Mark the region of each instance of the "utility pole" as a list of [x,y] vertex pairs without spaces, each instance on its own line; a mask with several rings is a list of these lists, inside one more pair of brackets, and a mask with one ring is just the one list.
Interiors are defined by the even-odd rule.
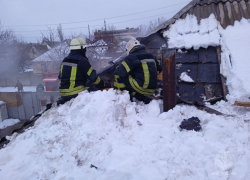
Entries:
[[105,31],[107,31],[106,22],[104,18],[104,23]]
[[90,28],[88,24],[89,37],[89,41],[90,39]]

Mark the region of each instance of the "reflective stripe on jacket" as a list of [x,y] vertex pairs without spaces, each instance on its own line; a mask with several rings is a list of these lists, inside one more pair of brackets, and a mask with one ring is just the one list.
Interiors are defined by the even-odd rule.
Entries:
[[132,51],[116,69],[115,73],[124,79],[125,78],[127,78],[129,83],[133,90],[141,94],[148,95],[152,95],[154,92],[157,85],[157,75],[161,72],[162,68],[160,61],[159,61],[151,54],[146,52],[145,48],[146,47],[142,45],[133,51]]
[[82,91],[87,89],[89,87],[85,87],[86,85],[87,80],[95,84],[99,84],[102,80],[96,75],[96,71],[94,70],[93,69],[89,62],[87,58],[82,56],[80,52],[76,51],[71,51],[69,55],[65,58],[61,64],[59,76],[60,81],[60,85],[59,90],[61,94],[61,96],[68,96],[75,95]]

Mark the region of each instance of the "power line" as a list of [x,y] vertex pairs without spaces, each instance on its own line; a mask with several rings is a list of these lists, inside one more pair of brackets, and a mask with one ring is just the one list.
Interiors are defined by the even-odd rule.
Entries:
[[[110,25],[117,24],[127,22],[138,20],[145,19],[153,17],[165,15],[166,14],[174,13],[177,11],[174,11],[170,12],[158,15],[151,16],[135,19],[129,20],[117,22],[107,24]],[[49,30],[33,30],[29,31],[13,31],[16,32],[38,32],[51,31]],[[84,26],[86,27],[82,27],[66,28],[61,29],[63,30],[68,30],[77,29],[81,29],[88,28],[88,26]],[[104,25],[95,25],[93,26],[89,26],[92,27],[99,27]]]
[[[102,20],[102,22],[104,18],[103,18],[101,19],[88,20],[84,21],[72,22],[59,23],[55,24],[51,24],[35,25],[24,25],[8,26],[9,27],[22,27],[27,26],[25,27],[30,26],[47,26],[51,25],[66,24],[74,24],[86,22],[91,22],[98,21]],[[139,12],[130,14],[123,15],[110,17],[109,18],[105,18],[106,19],[111,19],[123,17],[128,16],[139,14],[143,13],[157,10],[161,9],[165,9],[165,8],[174,6],[182,4],[189,2],[189,1],[181,3],[180,3],[167,6],[163,7],[150,10],[144,11]]]

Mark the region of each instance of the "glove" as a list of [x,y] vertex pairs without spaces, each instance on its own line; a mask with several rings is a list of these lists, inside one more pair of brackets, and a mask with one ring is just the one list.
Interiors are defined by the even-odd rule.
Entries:
[[87,89],[89,91],[87,92],[92,92],[97,91],[100,89],[98,88],[93,84],[94,85],[90,85],[92,86]]
[[109,82],[104,82],[104,88],[111,88],[111,83]]

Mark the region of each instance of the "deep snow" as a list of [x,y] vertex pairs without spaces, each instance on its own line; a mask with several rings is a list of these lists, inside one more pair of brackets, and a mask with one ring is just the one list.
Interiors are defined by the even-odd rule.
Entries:
[[[191,106],[179,105],[172,110],[164,113],[161,112],[162,100],[153,100],[148,106],[142,103],[130,102],[128,93],[110,89],[109,91],[99,91],[91,93],[84,91],[75,99],[59,107],[54,107],[43,115],[36,123],[34,127],[29,128],[25,133],[10,137],[11,141],[4,149],[0,150],[0,176],[2,180],[16,179],[20,180],[35,179],[58,179],[62,180],[95,179],[132,179],[136,180],[141,179],[163,179],[226,179],[247,179],[250,175],[250,153],[249,149],[250,143],[249,130],[250,110],[244,108],[232,106],[225,102],[221,102],[212,107],[232,116],[222,116],[212,115]],[[203,130],[199,132],[191,131],[180,131],[178,127],[182,120],[195,116],[200,119]],[[91,164],[100,169],[90,168]]]

